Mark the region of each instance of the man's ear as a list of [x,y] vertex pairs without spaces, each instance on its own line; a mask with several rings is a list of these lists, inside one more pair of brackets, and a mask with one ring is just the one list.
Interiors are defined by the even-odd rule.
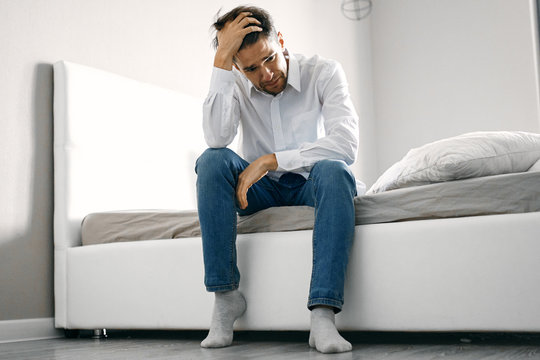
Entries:
[[282,50],[286,49],[285,48],[284,45],[284,41],[283,36],[280,31],[279,33],[278,31],[277,37],[278,35],[278,41],[280,45]]

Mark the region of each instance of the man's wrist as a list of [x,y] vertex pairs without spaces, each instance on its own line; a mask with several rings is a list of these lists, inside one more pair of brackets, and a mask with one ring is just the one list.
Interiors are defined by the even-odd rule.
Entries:
[[276,156],[273,152],[272,154],[268,154],[267,157],[268,157],[267,168],[269,171],[273,171],[277,170],[278,166],[278,164]]
[[215,55],[214,62],[214,66],[228,71],[232,70],[233,62],[233,56],[228,54],[223,54],[218,51]]

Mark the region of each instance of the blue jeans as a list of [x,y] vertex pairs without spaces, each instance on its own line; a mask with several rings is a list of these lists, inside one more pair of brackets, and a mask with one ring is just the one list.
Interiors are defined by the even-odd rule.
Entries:
[[236,235],[237,213],[242,217],[270,207],[304,205],[315,207],[315,219],[313,235],[313,265],[308,305],[310,309],[318,305],[332,306],[337,313],[341,310],[343,303],[344,284],[350,249],[354,237],[355,215],[353,199],[356,194],[356,186],[354,177],[344,162],[333,160],[323,160],[314,165],[307,180],[299,174],[286,173],[277,182],[266,176],[252,186],[247,193],[248,207],[243,210],[239,208],[235,192],[238,176],[250,164],[228,148],[207,149],[196,162],[198,207],[203,243],[203,253],[205,268],[205,286],[209,292],[234,290],[238,288],[240,276],[237,266],[236,249]]

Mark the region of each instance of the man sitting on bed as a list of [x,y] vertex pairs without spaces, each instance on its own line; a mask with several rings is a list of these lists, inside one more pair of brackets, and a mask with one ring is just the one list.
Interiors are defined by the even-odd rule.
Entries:
[[[337,62],[316,56],[307,57],[290,53],[285,47],[281,34],[276,32],[269,13],[257,7],[237,7],[217,20],[214,25],[217,32],[215,40],[216,50],[209,93],[204,104],[203,134],[209,147],[198,160],[196,165],[198,206],[202,234],[205,271],[205,285],[208,291],[216,293],[210,332],[201,347],[223,347],[232,344],[234,321],[244,313],[246,306],[245,298],[238,290],[240,276],[236,263],[236,216],[252,214],[269,207],[303,205],[315,207],[315,220],[313,236],[313,264],[310,291],[307,305],[311,312],[310,346],[324,353],[351,351],[351,344],[341,337],[335,326],[335,313],[342,311],[344,283],[350,247],[354,236],[354,198],[356,191],[355,179],[348,167],[355,161],[358,144],[358,118],[349,96],[347,83],[342,68]],[[240,124],[242,130],[241,157],[227,147],[236,136]]]

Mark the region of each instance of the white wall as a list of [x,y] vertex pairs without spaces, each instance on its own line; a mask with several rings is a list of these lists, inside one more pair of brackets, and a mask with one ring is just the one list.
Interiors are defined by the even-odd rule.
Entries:
[[372,38],[377,164],[379,174],[404,155],[409,149],[437,139],[477,130],[519,130],[539,132],[540,128],[537,89],[536,28],[531,15],[536,14],[532,1],[528,0],[376,0],[371,20],[372,26]]
[[[209,82],[213,53],[209,28],[219,7],[226,11],[242,2],[234,1],[134,0],[0,0],[0,172],[0,320],[53,317],[52,250],[53,182],[52,137],[52,63],[62,59],[95,67],[197,96],[205,96]],[[292,52],[316,53],[339,60],[347,72],[356,105],[360,104],[359,85],[360,71],[357,64],[359,38],[365,40],[358,23],[347,20],[340,13],[340,0],[260,0],[255,4],[266,8],[274,15],[277,26],[285,36],[286,45]]]

